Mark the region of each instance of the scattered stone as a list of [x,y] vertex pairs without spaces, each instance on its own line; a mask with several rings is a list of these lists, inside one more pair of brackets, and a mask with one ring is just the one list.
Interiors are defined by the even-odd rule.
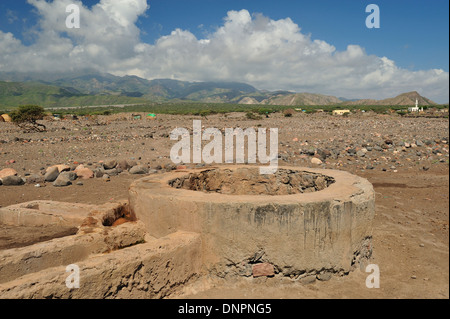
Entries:
[[104,173],[110,176],[117,176],[118,174],[118,172],[116,168],[112,168],[114,169],[105,169]]
[[81,186],[85,185],[82,183],[84,182],[79,181],[76,183],[76,185]]
[[103,163],[103,168],[104,166],[105,170],[107,170],[115,168],[117,165],[117,161],[115,160],[108,160]]
[[58,187],[63,187],[71,185],[72,183],[70,179],[70,175],[68,174],[60,174],[57,179],[53,182],[53,186]]
[[373,147],[374,150],[379,152],[384,150],[383,149],[383,148],[377,145]]
[[168,172],[176,169],[176,166],[174,164],[170,163],[165,165],[164,164],[164,169]]
[[102,180],[106,182],[109,182],[110,180],[110,176],[107,174],[105,174],[102,176]]
[[134,158],[131,159],[126,161],[127,163],[128,168],[131,168],[138,165],[138,164],[135,160]]
[[60,173],[58,167],[54,166],[48,168],[47,171],[44,176],[45,181],[49,182],[53,182],[56,180]]
[[68,165],[60,164],[58,165],[54,165],[47,168],[47,172],[51,169],[55,167],[57,168],[59,173],[60,173],[64,171],[70,171],[70,167]]
[[274,268],[274,267],[272,264],[268,263],[257,263],[259,264],[254,264],[252,268],[252,274],[254,278],[259,277],[271,277],[275,275]]
[[311,163],[317,165],[319,165],[323,163],[319,158],[312,157],[314,158],[311,159]]
[[0,179],[1,179],[8,176],[17,176],[17,171],[11,168],[6,168],[2,170],[0,170]]
[[26,183],[28,184],[32,184],[43,183],[45,180],[44,176],[37,174],[32,174],[26,178]]
[[299,282],[302,284],[311,284],[315,282],[316,280],[316,275],[307,275],[299,279]]
[[77,174],[78,178],[85,180],[89,179],[94,177],[94,173],[91,169],[87,168],[82,168],[80,169],[76,169],[75,172]]
[[24,184],[24,180],[21,177],[13,175],[9,175],[11,176],[7,176],[1,179],[4,186],[17,186],[22,185]]
[[142,165],[137,165],[133,167],[129,170],[130,175],[131,174],[147,174],[149,169]]
[[94,172],[94,176],[97,178],[99,178],[103,177],[104,173],[105,174],[103,169],[102,168],[98,168],[93,171]]
[[122,171],[129,170],[127,169],[131,168],[126,160],[123,160],[119,161],[116,167],[117,168],[121,169]]
[[362,148],[361,150],[358,150],[356,154],[358,157],[365,157],[367,151],[368,150],[364,149],[365,150],[364,152]]
[[330,272],[325,272],[321,273],[316,276],[318,280],[323,281],[327,281],[331,279],[332,277],[332,273]]
[[60,173],[60,176],[59,174],[58,178],[62,176],[66,177],[71,181],[72,181],[76,180],[78,176],[77,175],[76,173],[72,171],[67,171],[69,172],[64,172]]

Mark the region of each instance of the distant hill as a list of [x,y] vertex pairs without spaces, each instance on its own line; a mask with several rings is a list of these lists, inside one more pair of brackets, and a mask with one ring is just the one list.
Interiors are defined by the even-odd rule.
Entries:
[[68,106],[102,105],[115,104],[132,104],[154,102],[187,101],[216,103],[255,104],[288,106],[337,105],[414,105],[417,97],[421,106],[437,104],[415,92],[403,93],[396,97],[382,100],[367,99],[355,100],[320,94],[259,90],[248,84],[236,82],[192,82],[167,79],[159,79],[149,80],[134,76],[117,76],[106,73],[101,73],[91,70],[85,70],[70,74],[54,73],[41,74],[37,73],[28,73],[0,72],[0,81],[10,81],[8,82],[0,82],[0,105],[15,106],[22,104],[38,104],[45,107]]
[[414,91],[412,92],[404,93],[397,96],[393,98],[384,99],[380,100],[369,99],[365,99],[353,101],[348,101],[341,103],[344,105],[391,105],[406,106],[415,105],[417,98],[419,105],[424,106],[436,105],[438,104],[422,96],[418,92]]
[[61,87],[32,82],[0,82],[0,107],[5,108],[16,107],[20,105],[33,104],[39,105],[45,107],[60,107],[79,106],[102,105],[147,103],[144,99],[119,95],[94,95],[84,94],[76,89],[69,87]]
[[342,103],[342,100],[334,96],[329,96],[320,94],[302,93],[297,93],[295,94],[291,94],[271,97],[267,100],[265,104],[275,105],[299,106],[303,105],[307,106],[314,105],[333,105]]

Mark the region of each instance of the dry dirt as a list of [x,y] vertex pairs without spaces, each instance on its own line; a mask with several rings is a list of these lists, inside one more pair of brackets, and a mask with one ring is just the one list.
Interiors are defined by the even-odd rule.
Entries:
[[[271,298],[449,298],[449,183],[448,142],[449,124],[447,119],[411,119],[380,115],[353,115],[348,118],[317,114],[313,115],[295,115],[291,118],[284,118],[279,114],[267,119],[252,121],[246,119],[244,114],[231,114],[226,117],[219,115],[201,119],[204,127],[279,127],[279,143],[280,163],[305,167],[311,166],[311,156],[302,151],[314,147],[316,155],[324,149],[339,156],[325,156],[320,167],[345,170],[368,179],[373,184],[376,194],[376,213],[374,222],[372,263],[380,266],[380,289],[368,289],[365,284],[368,274],[362,269],[343,277],[333,277],[328,281],[319,281],[306,285],[287,279],[271,278],[246,278],[236,282],[200,280],[188,286],[177,298]],[[99,118],[107,125],[99,125],[91,120],[46,123],[49,132],[25,134],[9,123],[0,123],[0,170],[10,166],[22,175],[36,173],[50,165],[82,163],[93,168],[101,161],[111,158],[135,160],[156,169],[170,163],[170,148],[174,143],[167,136],[174,127],[192,128],[192,120],[201,118],[190,116],[161,116],[155,121],[125,121],[126,115]],[[83,185],[74,185],[58,188],[47,182],[37,188],[33,183],[19,186],[0,186],[0,207],[38,199],[95,204],[126,199],[129,185],[133,180],[143,177],[124,172],[106,182],[99,177],[83,181]],[[67,229],[41,229],[13,228],[0,224],[0,250],[64,235]],[[367,153],[364,157],[346,154],[346,150],[353,148],[358,151],[365,144],[382,146],[388,138],[397,146]],[[412,143],[419,140],[432,142],[422,147],[402,149],[402,142]]]

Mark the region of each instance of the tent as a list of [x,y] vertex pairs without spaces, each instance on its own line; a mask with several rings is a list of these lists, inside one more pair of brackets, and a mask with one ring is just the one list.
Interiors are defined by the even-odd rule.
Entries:
[[7,114],[2,114],[1,117],[3,118],[4,122],[12,122],[12,121],[11,117]]
[[152,120],[156,118],[156,114],[151,113],[147,115],[147,119],[151,119]]

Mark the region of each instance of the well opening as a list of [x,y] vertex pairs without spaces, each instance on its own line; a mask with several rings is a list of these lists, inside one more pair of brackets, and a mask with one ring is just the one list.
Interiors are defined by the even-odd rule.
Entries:
[[275,174],[267,175],[261,175],[258,168],[239,168],[234,170],[230,169],[212,169],[195,172],[169,180],[169,185],[174,188],[205,192],[208,193],[217,193],[231,195],[287,195],[303,193],[310,193],[323,190],[335,182],[334,178],[323,174],[297,170],[287,169],[278,169]]

